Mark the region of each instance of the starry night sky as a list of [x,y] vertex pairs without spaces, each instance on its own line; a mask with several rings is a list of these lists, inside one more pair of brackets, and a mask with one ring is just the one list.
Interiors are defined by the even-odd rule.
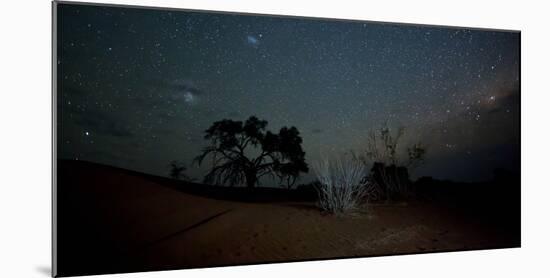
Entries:
[[[191,166],[192,159],[209,143],[203,139],[204,131],[215,121],[223,119],[244,120],[252,115],[268,121],[268,130],[277,132],[282,126],[296,126],[301,133],[306,159],[310,164],[326,153],[337,153],[364,148],[367,132],[386,123],[391,127],[405,126],[404,145],[420,140],[427,148],[426,163],[413,174],[462,181],[490,180],[494,168],[503,167],[519,173],[520,146],[519,33],[508,32],[315,19],[227,14],[61,4],[58,8],[58,59],[57,63],[58,101],[58,158],[97,162],[167,177],[170,160],[180,160],[189,166],[187,175],[201,180],[208,167]],[[308,182],[314,177],[310,172],[298,182]]]

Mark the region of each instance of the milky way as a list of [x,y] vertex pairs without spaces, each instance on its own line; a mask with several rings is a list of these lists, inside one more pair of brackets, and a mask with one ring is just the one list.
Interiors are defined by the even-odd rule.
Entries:
[[[363,148],[367,132],[386,123],[391,127],[403,126],[406,130],[405,143],[420,141],[427,147],[426,163],[416,171],[415,176],[426,175],[442,178],[467,181],[489,179],[494,168],[502,167],[519,172],[519,33],[511,32],[310,19],[126,8],[60,4],[58,12],[58,146],[60,158],[86,160],[166,176],[170,160],[180,160],[189,166],[188,175],[200,180],[206,169],[190,165],[191,161],[207,143],[202,134],[213,122],[224,118],[242,120],[254,115],[269,122],[268,129],[276,131],[283,126],[296,126],[301,134],[308,164],[318,160],[321,153],[340,153]],[[309,173],[301,181],[312,180]]]

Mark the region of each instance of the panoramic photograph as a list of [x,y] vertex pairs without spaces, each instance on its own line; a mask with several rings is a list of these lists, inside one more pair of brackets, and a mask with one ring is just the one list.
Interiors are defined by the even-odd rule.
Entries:
[[395,255],[521,247],[520,120],[520,33],[515,31],[233,13],[62,3],[54,3],[55,66],[54,269],[57,276],[70,276]]

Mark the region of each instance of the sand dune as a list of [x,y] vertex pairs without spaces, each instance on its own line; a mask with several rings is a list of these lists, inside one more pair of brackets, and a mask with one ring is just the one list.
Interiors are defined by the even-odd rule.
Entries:
[[119,272],[185,268],[330,258],[411,253],[518,246],[515,238],[489,225],[452,210],[421,203],[374,204],[349,216],[326,215],[316,209],[313,202],[281,202],[259,203],[228,201],[197,196],[174,189],[168,180],[147,178],[143,175],[124,170],[92,164],[61,161],[59,165],[58,263],[61,276],[110,272]]

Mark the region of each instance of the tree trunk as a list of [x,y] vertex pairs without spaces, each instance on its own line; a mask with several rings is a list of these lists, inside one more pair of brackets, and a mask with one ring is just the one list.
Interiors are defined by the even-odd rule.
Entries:
[[252,188],[255,187],[256,181],[257,183],[256,171],[252,170],[250,170],[246,172],[246,180],[247,186],[248,188]]

